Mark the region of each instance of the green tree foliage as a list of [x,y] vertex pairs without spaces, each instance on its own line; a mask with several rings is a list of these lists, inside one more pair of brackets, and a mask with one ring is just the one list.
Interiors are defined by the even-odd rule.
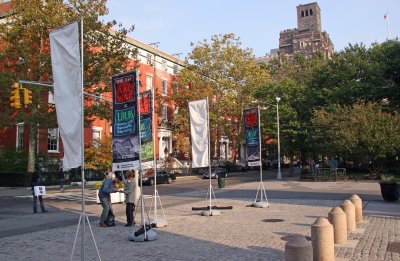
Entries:
[[372,175],[377,176],[384,166],[385,160],[396,155],[400,152],[399,143],[400,145],[400,115],[397,113],[392,114],[384,112],[381,106],[375,103],[357,103],[353,105],[342,106],[338,105],[334,106],[332,110],[320,109],[315,111],[315,115],[312,121],[317,126],[317,131],[322,138],[317,145],[324,149],[327,154],[333,156],[340,155],[347,159],[368,167]]
[[211,37],[211,41],[204,40],[192,45],[192,51],[188,57],[188,66],[181,70],[174,85],[174,95],[170,98],[176,109],[176,113],[173,121],[178,139],[176,143],[179,150],[187,152],[189,141],[190,132],[188,106],[188,102],[208,97],[209,101],[209,109],[211,136],[212,141],[218,141],[222,135],[227,136],[230,140],[238,141],[241,134],[241,118],[242,110],[251,106],[254,99],[253,95],[255,88],[261,84],[266,84],[270,79],[268,72],[257,65],[255,58],[250,49],[242,49],[241,44],[238,37],[233,34],[227,34],[223,35],[215,35]]
[[98,170],[105,172],[111,169],[112,149],[112,138],[110,135],[106,135],[103,139],[95,141],[94,146],[85,149],[85,168],[89,169]]
[[[9,107],[9,100],[12,82],[20,80],[37,81],[52,81],[49,42],[49,31],[77,20],[84,19],[83,39],[84,45],[84,73],[85,91],[99,95],[111,91],[111,75],[129,70],[127,58],[129,53],[136,52],[124,44],[124,37],[131,29],[127,30],[120,25],[118,31],[110,31],[111,27],[116,26],[117,21],[105,22],[100,18],[107,14],[106,0],[71,0],[67,1],[51,0],[46,1],[38,0],[12,0],[13,13],[0,26],[0,67],[1,105],[4,110],[0,117],[0,127],[12,125],[18,122],[23,122],[30,127],[30,146],[28,171],[33,171],[35,158],[34,153],[37,129],[57,126],[54,106],[47,103],[47,94],[50,89],[34,86],[28,86],[33,92],[33,104],[26,108],[17,111]],[[102,102],[92,102],[90,98],[86,97],[85,117],[87,121],[92,120],[94,115],[107,119],[111,118],[110,105]]]

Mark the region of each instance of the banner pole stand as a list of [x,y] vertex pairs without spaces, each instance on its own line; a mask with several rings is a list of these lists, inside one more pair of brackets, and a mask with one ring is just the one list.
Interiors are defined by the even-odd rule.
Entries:
[[215,206],[216,208],[216,199],[215,195],[211,182],[211,174],[210,172],[209,183],[209,188],[207,192],[206,199],[205,201],[209,203],[208,210],[203,210],[201,213],[202,216],[217,216],[221,214],[221,213],[219,210],[215,209],[213,209],[212,204],[213,198],[214,200]]
[[[153,210],[152,216],[153,216],[151,220],[150,221],[151,224],[154,224],[155,227],[160,228],[164,227],[168,225],[163,208],[159,194],[157,189],[155,187],[153,197],[154,203],[152,200],[152,204],[150,208],[151,209]],[[162,212],[162,217],[160,218],[159,219],[158,214],[157,209],[158,211],[157,203],[157,199],[160,206],[160,208]],[[153,202],[154,204],[154,209],[153,206]]]
[[[259,147],[259,151],[260,159],[259,163],[260,169],[259,167],[260,175],[260,181],[259,183],[257,192],[256,197],[252,205],[253,206],[259,208],[265,208],[270,206],[266,195],[265,188],[263,183],[262,174],[263,176],[262,163],[262,157],[261,144]],[[260,108],[258,105],[257,109],[258,119],[257,118],[258,122],[259,143],[261,143],[261,139],[260,120]],[[258,194],[260,194],[260,200],[258,200]]]
[[140,228],[136,231],[134,230],[130,233],[129,238],[132,241],[140,242],[149,241],[153,241],[157,239],[158,239],[158,235],[155,231],[151,229],[153,226],[149,221],[149,219],[146,223],[145,216],[145,204],[143,192],[143,185],[142,178],[143,174],[141,170],[140,173],[140,187],[141,193],[140,197],[141,209],[141,223]]

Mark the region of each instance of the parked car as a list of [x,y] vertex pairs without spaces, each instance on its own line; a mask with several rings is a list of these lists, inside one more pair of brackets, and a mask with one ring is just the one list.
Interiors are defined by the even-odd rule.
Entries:
[[[167,170],[157,169],[157,176],[156,178],[157,184],[166,183],[170,184],[174,181],[172,180],[176,180],[176,175],[172,173],[169,173]],[[153,186],[155,184],[154,169],[151,169],[145,173],[142,178],[142,181],[144,185],[149,185]]]
[[[211,171],[211,177],[212,179],[225,178],[227,177],[227,170],[224,168],[217,168]],[[210,177],[209,174],[209,172],[207,172],[203,174],[203,178],[206,179]]]

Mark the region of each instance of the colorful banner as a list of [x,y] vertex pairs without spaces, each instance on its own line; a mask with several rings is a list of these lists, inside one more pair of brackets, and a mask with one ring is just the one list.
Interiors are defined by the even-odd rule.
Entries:
[[112,171],[118,171],[129,170],[133,169],[140,170],[140,160],[139,155],[140,149],[137,104],[137,96],[136,71],[112,76],[113,106],[113,116],[112,120],[113,128],[112,136],[113,140],[113,158]]
[[243,111],[244,128],[245,132],[246,140],[246,146],[248,166],[260,166],[261,162],[260,151],[260,138],[259,111],[259,107],[255,108],[252,108],[244,110]]
[[141,157],[142,169],[147,169],[153,167],[154,155],[154,150],[152,132],[152,95],[151,91],[147,91],[139,94],[140,99],[140,126],[141,148]]

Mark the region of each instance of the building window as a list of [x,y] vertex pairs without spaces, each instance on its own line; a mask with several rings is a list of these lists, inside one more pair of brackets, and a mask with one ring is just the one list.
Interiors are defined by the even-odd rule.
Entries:
[[309,16],[308,10],[306,10],[305,13],[306,16]]
[[304,11],[301,11],[301,17],[304,17]]
[[153,86],[153,79],[152,75],[147,75],[146,78],[146,90],[151,90]]
[[162,110],[162,119],[164,120],[168,120],[168,109],[167,105],[163,105]]
[[55,104],[55,102],[54,93],[50,91],[48,93],[48,103],[51,104]]
[[17,150],[21,150],[23,149],[24,135],[24,123],[18,123],[16,127],[17,127],[17,131],[16,144],[16,148]]
[[162,69],[165,71],[167,71],[167,61],[163,59],[162,62]]
[[162,80],[162,95],[165,96],[167,95],[167,81],[166,80]]
[[151,54],[147,54],[147,65],[148,63],[151,67],[153,65],[152,62],[152,55]]
[[173,73],[176,74],[178,73],[178,66],[177,65],[173,65]]
[[51,128],[53,129],[48,129],[48,152],[59,152],[59,129],[57,128]]
[[313,10],[311,8],[310,10],[310,16],[314,15],[313,14]]
[[93,142],[92,140],[93,147],[98,147],[100,146],[100,142],[102,137],[102,128],[100,127],[92,126],[92,130]]

